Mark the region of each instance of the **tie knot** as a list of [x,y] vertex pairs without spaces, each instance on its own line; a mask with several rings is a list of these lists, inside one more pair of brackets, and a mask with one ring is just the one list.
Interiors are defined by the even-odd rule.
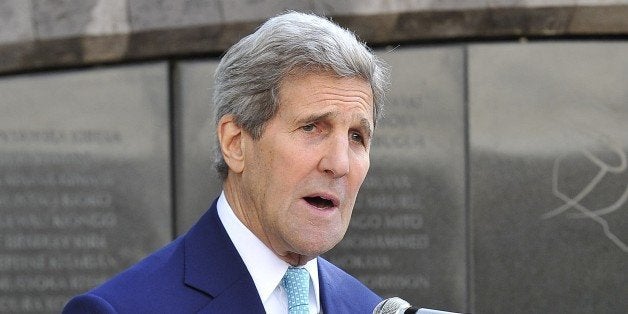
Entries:
[[282,280],[282,284],[286,291],[288,303],[289,314],[305,314],[309,313],[309,273],[305,268],[293,267],[289,267]]

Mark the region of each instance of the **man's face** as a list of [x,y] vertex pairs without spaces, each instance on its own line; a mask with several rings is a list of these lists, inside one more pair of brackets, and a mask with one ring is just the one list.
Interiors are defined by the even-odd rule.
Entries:
[[262,137],[258,140],[252,140],[245,132],[242,139],[245,149],[241,182],[244,222],[263,242],[284,259],[294,264],[304,263],[308,260],[329,250],[341,240],[347,229],[357,194],[369,168],[369,154],[371,137],[374,125],[372,88],[366,81],[358,78],[339,78],[325,72],[292,75],[283,80],[279,95],[280,102],[277,114],[266,124]]

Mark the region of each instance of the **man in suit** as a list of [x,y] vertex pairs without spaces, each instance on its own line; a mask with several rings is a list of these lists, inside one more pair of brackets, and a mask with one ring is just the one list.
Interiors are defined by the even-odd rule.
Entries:
[[[211,207],[187,233],[137,264],[96,288],[70,300],[63,313],[370,313],[381,299],[357,280],[319,256],[334,247],[346,233],[357,194],[369,168],[369,151],[375,125],[380,112],[387,78],[385,66],[351,33],[323,18],[312,15],[291,12],[270,19],[254,33],[244,38],[227,51],[216,70],[214,98],[216,131],[218,142],[216,167],[223,180],[223,192]],[[299,276],[304,279],[296,283],[290,280]]]

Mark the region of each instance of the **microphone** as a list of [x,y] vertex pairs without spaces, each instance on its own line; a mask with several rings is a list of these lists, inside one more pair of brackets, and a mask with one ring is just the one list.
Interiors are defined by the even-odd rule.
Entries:
[[417,308],[412,306],[406,301],[398,297],[394,297],[383,300],[379,303],[374,309],[372,314],[455,314],[457,313],[436,310],[421,308]]

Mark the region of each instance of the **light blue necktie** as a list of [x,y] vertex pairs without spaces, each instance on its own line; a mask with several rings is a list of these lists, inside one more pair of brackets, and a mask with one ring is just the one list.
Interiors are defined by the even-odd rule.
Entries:
[[288,310],[289,314],[309,314],[309,273],[305,268],[289,267],[282,280],[282,284],[286,291],[288,300]]

